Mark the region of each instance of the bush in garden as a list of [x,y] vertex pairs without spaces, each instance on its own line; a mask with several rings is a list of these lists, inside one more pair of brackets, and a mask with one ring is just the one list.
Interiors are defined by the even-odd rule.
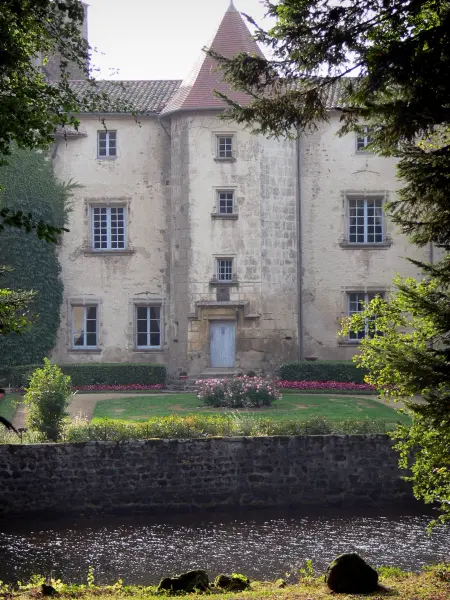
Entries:
[[53,364],[46,357],[43,367],[35,370],[31,376],[29,385],[24,396],[24,400],[28,410],[27,425],[30,429],[40,431],[49,441],[57,441],[62,431],[67,414],[66,410],[72,395],[70,377],[65,375],[58,366]]
[[244,376],[227,379],[218,379],[200,380],[196,382],[199,387],[197,397],[209,406],[235,408],[251,408],[269,406],[276,400],[282,397],[276,382],[272,380],[261,377],[251,377]]

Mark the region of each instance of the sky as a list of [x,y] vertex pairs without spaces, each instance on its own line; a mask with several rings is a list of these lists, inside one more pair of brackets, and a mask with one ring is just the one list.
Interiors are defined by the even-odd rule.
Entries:
[[[86,0],[88,4],[88,32],[90,45],[100,51],[93,56],[93,66],[99,70],[93,73],[94,78],[105,79],[182,79],[187,76],[199,57],[202,47],[209,44],[225,12],[230,4],[230,0]],[[247,13],[254,18],[257,23],[267,27],[268,21],[264,21],[265,10],[260,0],[233,0],[238,11]]]

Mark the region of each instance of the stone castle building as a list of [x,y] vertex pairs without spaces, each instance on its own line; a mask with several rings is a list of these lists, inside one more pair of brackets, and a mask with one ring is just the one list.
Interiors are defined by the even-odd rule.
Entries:
[[[424,259],[426,254],[410,246],[384,215],[383,205],[396,196],[395,162],[365,152],[370,135],[336,137],[339,126],[338,89],[329,95],[329,122],[319,124],[315,132],[296,141],[267,139],[220,118],[226,105],[213,94],[214,88],[224,91],[237,101],[247,102],[246,95],[228,90],[210,57],[203,55],[186,81],[99,81],[99,88],[139,112],[139,124],[130,113],[106,114],[106,130],[95,114],[82,114],[79,132],[56,140],[53,165],[59,178],[78,182],[69,223],[70,233],[64,235],[60,251],[65,297],[58,339],[52,358],[59,363],[98,361],[109,362],[163,362],[171,373],[184,370],[194,375],[206,371],[263,369],[269,371],[282,362],[301,358],[348,359],[353,355],[364,332],[345,340],[337,337],[341,317],[355,311],[376,293],[387,294],[394,274],[418,276],[418,269],[404,260],[405,255]],[[227,57],[241,51],[261,53],[232,2],[216,34],[211,48]],[[82,81],[74,81],[75,89],[88,85]]]

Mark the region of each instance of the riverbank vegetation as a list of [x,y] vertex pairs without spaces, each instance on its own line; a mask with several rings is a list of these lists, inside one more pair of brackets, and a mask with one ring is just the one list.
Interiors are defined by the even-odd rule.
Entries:
[[[243,598],[273,600],[324,600],[333,597],[356,600],[380,600],[385,597],[394,596],[399,600],[447,600],[450,596],[450,566],[443,564],[425,568],[421,573],[408,573],[393,567],[378,568],[380,588],[374,593],[349,595],[332,593],[325,584],[323,575],[319,576],[312,575],[309,569],[301,569],[299,582],[289,584],[283,583],[280,579],[276,582],[251,582],[250,590],[237,593],[222,593],[215,591],[204,594],[191,594],[175,597],[193,600],[212,594],[218,600],[242,600]],[[156,586],[145,587],[124,585],[121,581],[109,586],[96,586],[91,576],[87,585],[66,584],[58,580],[50,582],[59,596],[63,598],[83,598],[87,600],[99,600],[104,597],[113,600],[125,598],[144,598],[148,599],[166,597],[167,593],[156,592]],[[30,583],[13,586],[0,584],[0,593],[12,600],[34,600],[42,596],[41,587],[46,578],[34,576]]]

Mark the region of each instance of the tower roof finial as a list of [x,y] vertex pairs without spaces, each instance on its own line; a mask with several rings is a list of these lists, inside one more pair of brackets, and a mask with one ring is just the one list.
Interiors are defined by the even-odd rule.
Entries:
[[236,11],[236,8],[234,4],[233,0],[230,0],[230,4],[227,12],[231,12]]

